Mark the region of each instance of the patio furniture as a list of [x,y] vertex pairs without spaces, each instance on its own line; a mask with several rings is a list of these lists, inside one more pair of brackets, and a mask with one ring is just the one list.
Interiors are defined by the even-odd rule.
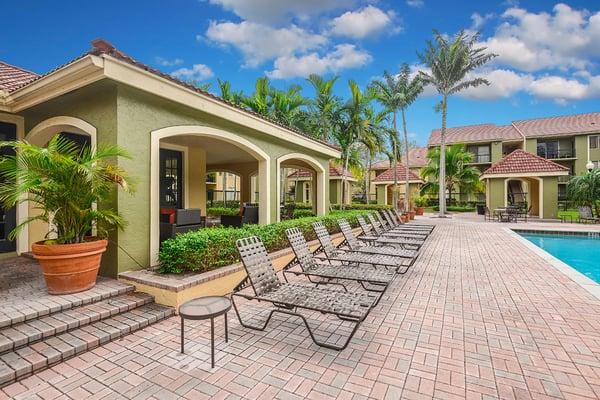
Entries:
[[384,215],[390,228],[385,233],[394,234],[400,233],[407,234],[422,235],[427,236],[431,233],[433,229],[431,226],[412,224],[404,223],[406,224],[397,223],[391,211],[387,210],[387,212],[384,211]]
[[375,212],[375,214],[384,230],[383,235],[392,236],[400,236],[420,238],[425,238],[429,234],[429,230],[425,231],[421,230],[421,229],[416,231],[410,228],[406,229],[404,228],[409,224],[403,224],[400,226],[396,226],[390,218],[384,213],[383,216],[387,218],[384,220],[381,213]]
[[600,223],[600,218],[598,217],[594,217],[593,215],[592,208],[589,206],[580,206],[582,207],[578,207],[579,216],[578,221],[584,223]]
[[367,242],[375,246],[379,246],[383,245],[396,247],[397,248],[419,250],[424,243],[424,239],[420,238],[396,236],[396,237],[385,236],[385,232],[381,228],[381,227],[375,220],[372,214],[368,214],[368,218],[375,233],[374,235],[361,235],[356,238],[358,239]]
[[[412,266],[418,256],[418,252],[414,250],[391,249],[387,254],[382,254],[380,248],[375,246],[369,246],[362,242],[355,236],[349,223],[344,219],[339,219],[338,223],[345,240],[344,242],[351,251],[358,251],[362,248],[370,248],[369,255],[374,259],[381,258],[381,265],[394,266],[397,273],[404,274],[410,266]],[[399,257],[403,259],[400,263],[396,257]],[[392,252],[396,252],[394,257]],[[395,259],[395,266],[393,263]]]
[[205,227],[205,217],[201,216],[201,210],[198,208],[193,208],[189,209],[180,209],[172,210],[172,212],[167,212],[165,209],[161,210],[162,216],[168,218],[166,222],[160,222],[160,232],[159,236],[161,242],[170,238],[174,237],[178,234],[185,233],[189,231],[201,229]]
[[501,222],[517,222],[517,215],[518,211],[516,207],[512,206],[509,206],[505,207],[500,207],[495,209],[494,212],[498,217],[498,221]]
[[211,368],[214,368],[215,361],[214,342],[214,318],[224,314],[225,338],[225,342],[228,342],[228,325],[227,314],[232,306],[231,299],[221,296],[208,296],[191,300],[183,304],[179,308],[179,313],[181,320],[181,353],[184,354],[184,320],[201,320],[210,319],[211,327]]
[[245,203],[242,207],[240,211],[240,215],[229,216],[227,215],[221,215],[221,225],[227,227],[236,227],[238,228],[245,224],[258,224],[258,205],[253,203]]
[[[247,276],[234,290],[231,298],[235,312],[241,325],[250,329],[264,331],[274,313],[280,313],[298,317],[302,319],[314,343],[322,347],[338,350],[345,349],[361,324],[374,306],[379,296],[370,292],[362,293],[350,292],[328,288],[315,287],[311,284],[291,283],[284,283],[278,278],[268,254],[261,240],[257,236],[237,240],[236,245]],[[352,330],[341,345],[327,343],[316,338],[305,316],[296,311],[298,309],[319,312],[323,314],[333,315],[342,320],[352,323]],[[274,308],[269,313],[265,322],[260,326],[251,324],[242,320],[235,298],[243,298],[250,301],[254,300],[272,304]],[[252,288],[254,294],[242,292],[248,287]]]
[[[304,275],[308,277],[309,281],[317,285],[322,284],[332,284],[341,286],[347,291],[347,287],[338,280],[345,280],[358,282],[365,290],[376,292],[383,294],[393,279],[395,275],[383,269],[378,269],[373,266],[376,264],[373,260],[360,262],[355,261],[351,261],[351,265],[324,263],[316,259],[310,250],[302,232],[299,228],[291,228],[286,230],[286,236],[295,256],[284,268],[284,277],[287,283],[286,273],[291,273],[297,275]],[[318,281],[313,281],[311,277],[322,278]],[[294,266],[300,266],[300,271],[294,270]]]
[[393,214],[391,210],[387,210],[391,213],[389,214],[396,217],[393,219],[397,221],[396,226],[398,226],[402,225],[403,227],[415,229],[422,229],[432,231],[435,229],[435,225],[422,224],[412,223],[403,223],[402,221],[400,212],[397,210],[393,210]]
[[498,219],[498,217],[492,213],[488,207],[486,206],[485,205],[484,214],[484,221],[497,221]]
[[294,213],[296,206],[294,203],[288,203],[286,204],[285,204],[281,207],[283,212],[282,214],[281,212],[281,219],[286,220],[293,219],[294,217]]

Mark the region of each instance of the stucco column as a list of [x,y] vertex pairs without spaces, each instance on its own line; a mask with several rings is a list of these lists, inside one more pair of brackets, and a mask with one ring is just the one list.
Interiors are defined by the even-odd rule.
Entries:
[[188,154],[189,160],[187,161],[188,171],[184,171],[184,175],[187,172],[188,177],[183,179],[186,181],[187,185],[186,189],[188,192],[187,196],[189,208],[201,208],[201,215],[206,215],[206,151],[199,147],[188,147]]

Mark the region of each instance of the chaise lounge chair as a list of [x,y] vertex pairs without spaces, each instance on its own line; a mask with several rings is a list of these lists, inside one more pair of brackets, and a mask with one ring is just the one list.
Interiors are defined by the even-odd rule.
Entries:
[[395,237],[399,236],[404,237],[422,239],[426,239],[430,232],[426,231],[418,230],[419,231],[411,230],[405,230],[403,225],[398,227],[394,225],[392,221],[388,219],[384,220],[381,214],[376,212],[375,215],[378,219],[380,223],[380,225],[384,230],[382,236]]
[[579,216],[578,221],[582,223],[600,223],[600,218],[598,217],[594,217],[593,215],[592,208],[589,206],[581,206],[583,207],[578,207]]
[[[302,319],[314,343],[320,346],[335,350],[341,350],[345,349],[361,324],[374,306],[379,296],[370,292],[357,293],[327,288],[317,287],[311,284],[289,283],[282,282],[276,274],[269,256],[262,242],[257,236],[237,240],[236,245],[247,276],[234,290],[231,297],[233,306],[241,326],[255,330],[264,331],[274,313],[278,313],[296,316]],[[319,340],[315,337],[306,317],[296,311],[298,309],[319,312],[323,314],[333,315],[342,320],[352,322],[352,330],[341,345],[329,343]],[[249,300],[253,300],[272,304],[274,308],[270,311],[266,320],[260,327],[243,321],[237,305],[235,299],[240,297]],[[248,286],[252,288],[253,294],[243,292]]]
[[[316,259],[310,250],[302,232],[299,228],[291,228],[286,230],[286,236],[291,247],[295,255],[294,259],[284,267],[284,277],[287,281],[286,273],[291,273],[295,275],[304,275],[308,277],[309,281],[317,285],[324,284],[332,284],[342,286],[346,292],[348,288],[338,280],[354,281],[359,283],[365,290],[382,293],[386,290],[389,285],[394,278],[394,274],[384,269],[374,267],[373,261],[367,262],[355,262],[351,265],[325,263]],[[315,282],[313,278],[320,278]],[[299,270],[293,269],[298,266]]]
[[384,210],[384,215],[387,215],[387,218],[386,218],[392,229],[396,229],[409,230],[417,232],[422,232],[431,233],[435,227],[434,225],[428,225],[416,223],[402,223],[401,218],[391,210]]
[[372,243],[374,245],[388,245],[408,249],[414,249],[419,250],[424,242],[423,238],[400,237],[402,236],[395,237],[385,236],[381,228],[380,224],[376,222],[372,214],[368,214],[368,218],[375,234],[373,235],[362,235],[358,237],[359,240]]

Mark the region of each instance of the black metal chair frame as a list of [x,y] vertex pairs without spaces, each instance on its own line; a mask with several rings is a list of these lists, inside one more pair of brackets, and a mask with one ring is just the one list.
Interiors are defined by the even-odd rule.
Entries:
[[433,225],[412,224],[408,223],[402,223],[400,218],[397,218],[391,210],[382,210],[383,213],[393,230],[397,230],[428,233],[427,234],[432,232],[435,226]]
[[[361,324],[373,308],[379,296],[367,293],[355,293],[298,284],[284,283],[280,281],[274,269],[270,258],[261,240],[257,237],[250,237],[237,240],[236,245],[245,270],[247,275],[236,287],[231,296],[232,304],[241,325],[247,328],[262,331],[266,329],[272,317],[276,313],[299,317],[304,323],[313,342],[319,346],[339,351],[345,349]],[[306,317],[296,311],[298,309],[319,312],[323,314],[335,315],[339,319],[354,324],[351,332],[342,345],[335,345],[318,340],[314,335]],[[243,321],[237,305],[235,299],[240,297],[252,301],[271,303],[274,307],[269,313],[264,323],[258,326]],[[286,290],[302,292],[304,296],[294,296],[281,299],[270,298],[269,294],[275,297],[279,292],[285,292]],[[310,303],[309,300],[314,300],[321,294],[319,301],[330,301],[329,309],[322,303]],[[249,287],[253,289],[254,295],[240,292]],[[332,294],[337,298],[343,298],[331,306]],[[285,293],[280,294],[285,297]]]
[[424,243],[424,239],[401,237],[395,237],[385,236],[385,232],[381,230],[381,226],[375,219],[372,214],[367,214],[372,227],[376,234],[376,236],[359,236],[358,239],[362,241],[369,242],[375,246],[382,245],[394,246],[406,249],[415,248],[413,249],[419,250]]

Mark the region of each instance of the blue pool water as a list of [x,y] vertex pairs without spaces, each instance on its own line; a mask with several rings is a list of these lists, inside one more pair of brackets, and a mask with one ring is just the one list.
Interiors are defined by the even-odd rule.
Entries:
[[518,233],[523,237],[557,258],[569,265],[600,284],[600,239],[583,236],[567,236],[543,234]]

